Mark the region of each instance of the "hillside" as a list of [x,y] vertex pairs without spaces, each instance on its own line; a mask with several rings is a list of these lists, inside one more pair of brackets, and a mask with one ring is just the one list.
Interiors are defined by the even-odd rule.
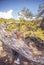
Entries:
[[[41,56],[41,57],[44,56],[44,30],[42,28],[41,30],[40,23],[41,25],[41,20],[31,20],[33,21],[27,20],[21,20],[7,19],[0,19],[0,24],[3,23],[8,23],[7,28],[6,26],[6,31],[9,33],[11,33],[12,29],[16,29],[20,31],[18,32],[22,33],[20,35],[24,41],[26,45],[27,44],[29,47],[29,49],[30,47],[33,54],[33,56],[37,58]],[[14,65],[13,61],[13,57],[11,51],[8,47],[3,45],[2,42],[0,42],[0,65]],[[44,65],[44,64],[39,64],[41,63],[38,64],[34,62],[30,61],[29,61],[25,58],[20,55],[20,57],[19,55],[21,62],[20,60],[21,64],[19,65]],[[3,46],[5,47],[6,51],[3,49]],[[11,23],[12,22],[12,24],[8,24]],[[8,54],[8,52],[9,52],[9,53]],[[44,61],[44,58],[43,59]],[[15,65],[16,65],[16,64],[15,63]]]

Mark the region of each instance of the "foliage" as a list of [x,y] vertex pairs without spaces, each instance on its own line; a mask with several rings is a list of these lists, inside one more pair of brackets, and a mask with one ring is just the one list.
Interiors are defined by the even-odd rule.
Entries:
[[43,30],[39,27],[41,22],[40,20],[31,20],[33,21],[27,20],[21,20],[23,21],[19,20],[10,19],[6,20],[8,19],[2,19],[1,17],[0,22],[0,23],[5,22],[9,22],[7,23],[12,22],[23,22],[19,24],[9,24],[7,27],[7,31],[11,31],[13,29],[18,29],[20,32],[25,31],[21,34],[24,36],[28,36],[26,35],[32,36],[36,36],[42,38],[40,39],[44,39],[44,30]]
[[23,7],[25,8],[23,8],[18,12],[19,18],[24,20],[25,19],[33,17],[32,11],[31,13],[29,10],[30,9]]
[[38,16],[36,17],[39,17],[44,16],[44,3],[41,3],[38,8]]

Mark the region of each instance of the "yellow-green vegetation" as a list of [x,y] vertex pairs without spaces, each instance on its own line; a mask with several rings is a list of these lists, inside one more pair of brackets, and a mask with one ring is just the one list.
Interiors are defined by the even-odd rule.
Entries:
[[39,27],[41,22],[41,20],[32,20],[34,21],[26,20],[21,20],[9,19],[5,19],[1,18],[0,21],[0,23],[5,22],[9,23],[10,22],[17,22],[17,24],[9,24],[7,27],[7,31],[9,31],[9,32],[13,29],[18,29],[20,32],[25,31],[21,34],[24,36],[36,36],[42,39],[44,39],[44,30],[43,30]]

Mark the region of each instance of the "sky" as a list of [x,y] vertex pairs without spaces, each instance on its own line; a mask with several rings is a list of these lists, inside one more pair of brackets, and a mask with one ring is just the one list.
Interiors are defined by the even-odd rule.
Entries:
[[36,15],[38,11],[38,8],[39,4],[43,3],[44,1],[44,0],[0,0],[0,18],[8,18],[6,19],[12,18],[16,18],[17,20],[18,16],[18,12],[24,7],[28,8],[34,15]]

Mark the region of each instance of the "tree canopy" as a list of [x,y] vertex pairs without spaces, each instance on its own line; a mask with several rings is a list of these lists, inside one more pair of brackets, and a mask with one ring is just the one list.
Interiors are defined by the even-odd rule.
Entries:
[[24,19],[31,18],[33,15],[31,11],[27,8],[26,9],[25,7],[21,9],[18,13],[19,18]]

